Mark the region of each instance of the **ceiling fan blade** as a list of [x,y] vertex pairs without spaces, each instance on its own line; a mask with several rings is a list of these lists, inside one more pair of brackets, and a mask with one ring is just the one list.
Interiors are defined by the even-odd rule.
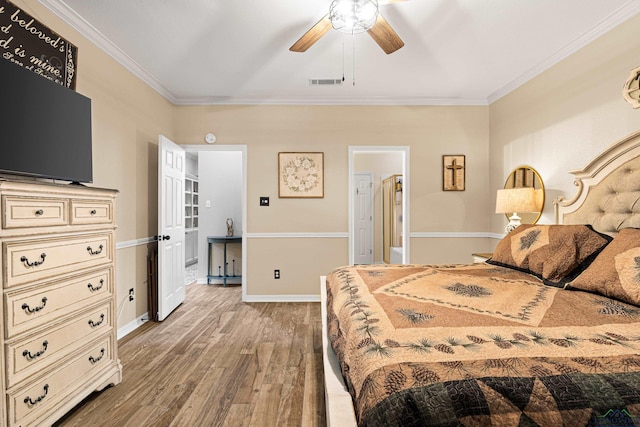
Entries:
[[382,49],[385,53],[390,54],[403,47],[404,43],[398,35],[379,12],[378,14],[376,22],[367,32]]
[[312,27],[297,41],[289,48],[290,51],[295,52],[304,52],[316,42],[333,27],[329,18],[329,13],[321,19]]

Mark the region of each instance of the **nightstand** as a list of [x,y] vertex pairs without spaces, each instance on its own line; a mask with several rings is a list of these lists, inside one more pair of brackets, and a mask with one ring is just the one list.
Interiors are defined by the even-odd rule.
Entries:
[[472,253],[473,263],[483,263],[489,259],[494,254],[490,253]]

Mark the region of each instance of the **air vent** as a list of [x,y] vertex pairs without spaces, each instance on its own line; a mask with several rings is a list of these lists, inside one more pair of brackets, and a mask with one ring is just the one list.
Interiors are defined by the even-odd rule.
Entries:
[[309,79],[309,82],[310,86],[325,86],[338,85],[342,85],[343,82],[342,79]]

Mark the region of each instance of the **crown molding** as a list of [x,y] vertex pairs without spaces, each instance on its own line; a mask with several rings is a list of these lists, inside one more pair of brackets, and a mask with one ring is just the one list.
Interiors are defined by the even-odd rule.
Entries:
[[531,69],[489,95],[488,100],[489,105],[495,102],[534,78],[569,56],[635,15],[640,12],[640,2],[637,0],[629,0],[628,2],[606,17],[595,26],[572,41]]
[[437,106],[487,106],[503,97],[628,19],[640,12],[640,0],[630,0],[605,18],[594,27],[577,38],[537,65],[494,92],[486,98],[431,98],[427,97],[405,98],[344,98],[340,99],[302,98],[263,99],[258,98],[206,97],[176,97],[152,75],[72,9],[62,0],[37,0],[45,7],[69,25],[161,95],[175,105],[370,105],[414,105]]
[[171,102],[175,104],[176,100],[175,96],[154,77],[135,61],[94,27],[61,0],[39,0],[40,3],[74,29],[94,44],[157,92]]
[[39,0],[40,3],[74,29],[123,66],[134,75],[175,105],[316,105],[414,105],[437,106],[488,106],[487,98],[432,98],[426,97],[404,98],[384,98],[380,97],[368,98],[350,98],[334,99],[312,98],[276,98],[272,99],[260,98],[211,97],[177,97],[166,88],[152,75],[93,26],[79,15],[62,0]]
[[384,98],[380,97],[362,98],[334,98],[330,99],[318,98],[278,98],[270,99],[219,97],[180,97],[173,103],[177,105],[392,105],[405,106],[409,105],[424,106],[485,106],[489,105],[487,99],[481,98],[434,98],[422,97],[400,98]]

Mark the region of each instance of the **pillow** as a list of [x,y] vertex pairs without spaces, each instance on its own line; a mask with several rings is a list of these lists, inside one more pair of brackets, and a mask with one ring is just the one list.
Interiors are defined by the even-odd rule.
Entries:
[[588,268],[571,282],[567,284],[567,289],[575,289],[598,293],[618,300],[640,306],[640,229],[632,228],[626,228],[621,230],[613,240],[597,257]]
[[612,237],[597,232],[589,225],[537,225],[523,224],[512,231],[500,241],[488,263],[514,269],[535,275],[548,285],[562,287],[583,271],[605,246],[611,241]]

